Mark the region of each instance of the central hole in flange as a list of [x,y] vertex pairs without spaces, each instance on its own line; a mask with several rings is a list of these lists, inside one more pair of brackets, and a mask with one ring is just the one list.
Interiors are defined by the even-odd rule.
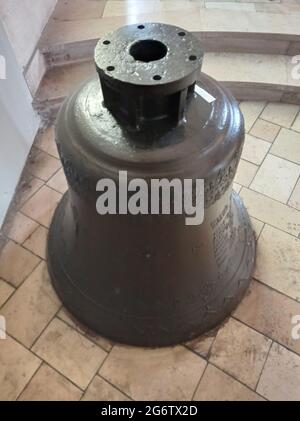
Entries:
[[145,40],[138,41],[132,45],[129,52],[134,59],[138,61],[147,62],[156,61],[161,59],[167,55],[167,49],[166,45],[159,41],[149,39]]

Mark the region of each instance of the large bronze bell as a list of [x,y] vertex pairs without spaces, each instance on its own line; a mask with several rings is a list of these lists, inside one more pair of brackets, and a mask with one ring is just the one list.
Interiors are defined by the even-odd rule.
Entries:
[[[249,284],[255,258],[255,241],[248,215],[238,195],[232,191],[232,185],[243,146],[244,136],[243,118],[237,103],[230,93],[211,78],[200,72],[203,54],[196,38],[179,27],[155,23],[146,23],[139,25],[130,25],[110,33],[98,43],[95,52],[95,59],[98,76],[82,85],[64,104],[59,114],[56,130],[56,140],[69,187],[54,215],[48,239],[48,265],[54,287],[67,309],[82,322],[102,335],[114,340],[132,345],[151,346],[166,346],[189,340],[209,330],[222,321],[239,303]],[[132,214],[119,211],[115,214],[100,215],[95,207],[100,194],[96,187],[100,179],[112,179],[118,187],[119,171],[127,171],[128,181],[138,177],[149,183],[154,179],[205,179],[204,218],[202,224],[188,225],[184,214]]]

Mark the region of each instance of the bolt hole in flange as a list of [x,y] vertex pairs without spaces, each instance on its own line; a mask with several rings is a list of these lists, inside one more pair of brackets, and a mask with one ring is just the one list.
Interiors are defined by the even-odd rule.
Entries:
[[113,66],[108,66],[107,69],[107,71],[114,71],[115,69],[115,67]]
[[195,61],[197,58],[198,57],[194,55],[190,55],[192,56],[189,56],[189,60],[191,61]]
[[159,75],[156,75],[152,78],[157,81],[162,79],[163,78]]
[[150,39],[145,39],[147,40],[142,40],[138,41],[131,46],[129,52],[132,57],[137,61],[146,62],[150,62],[160,60],[166,56],[168,50],[166,45],[159,41]]
[[145,26],[144,25],[140,25],[139,24],[138,29],[143,30],[141,29],[145,29]]
[[181,31],[179,33],[178,31],[178,35],[181,37],[183,37],[187,34],[185,32]]

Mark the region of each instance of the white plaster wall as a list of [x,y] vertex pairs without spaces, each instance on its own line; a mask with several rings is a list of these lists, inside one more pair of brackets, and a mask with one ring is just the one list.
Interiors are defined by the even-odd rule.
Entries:
[[5,31],[4,27],[0,21],[0,92],[0,228],[10,203],[12,199],[27,157],[39,125],[39,120],[32,107],[32,99],[20,67],[15,56],[14,51]]
[[[41,34],[58,0],[0,0],[0,228],[2,224],[16,188],[30,149],[39,126],[39,119],[32,107],[32,97],[24,77],[24,70],[28,71],[28,85],[36,87],[43,72],[43,63],[36,49]],[[6,78],[3,77],[3,62],[6,62]],[[30,73],[28,70],[30,64]]]
[[11,42],[17,60],[22,69],[26,67],[31,57],[34,52],[42,31],[48,20],[56,4],[57,0],[0,0],[0,18],[2,21],[10,42]]

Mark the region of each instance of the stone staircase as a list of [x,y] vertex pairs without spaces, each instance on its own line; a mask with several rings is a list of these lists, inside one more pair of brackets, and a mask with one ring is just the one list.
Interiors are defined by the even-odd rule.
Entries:
[[[300,55],[300,30],[298,9],[294,9],[295,13],[272,13],[237,10],[220,10],[201,7],[200,0],[172,2],[179,10],[158,10],[154,13],[135,13],[130,8],[133,2],[129,2],[128,10],[122,7],[122,2],[116,0],[107,2],[99,0],[59,0],[56,9],[43,34],[38,47],[41,56],[45,62],[47,70],[35,95],[34,104],[37,110],[46,118],[55,113],[63,100],[77,84],[95,73],[93,61],[93,51],[97,41],[107,33],[123,25],[145,22],[158,21],[182,27],[192,32],[199,38],[206,53],[203,66],[203,71],[225,84],[239,100],[255,100],[280,101],[290,103],[300,103],[300,68],[297,75],[295,55]],[[153,0],[148,0],[147,7]],[[118,3],[120,10],[115,9]],[[114,13],[118,15],[109,16]]]

